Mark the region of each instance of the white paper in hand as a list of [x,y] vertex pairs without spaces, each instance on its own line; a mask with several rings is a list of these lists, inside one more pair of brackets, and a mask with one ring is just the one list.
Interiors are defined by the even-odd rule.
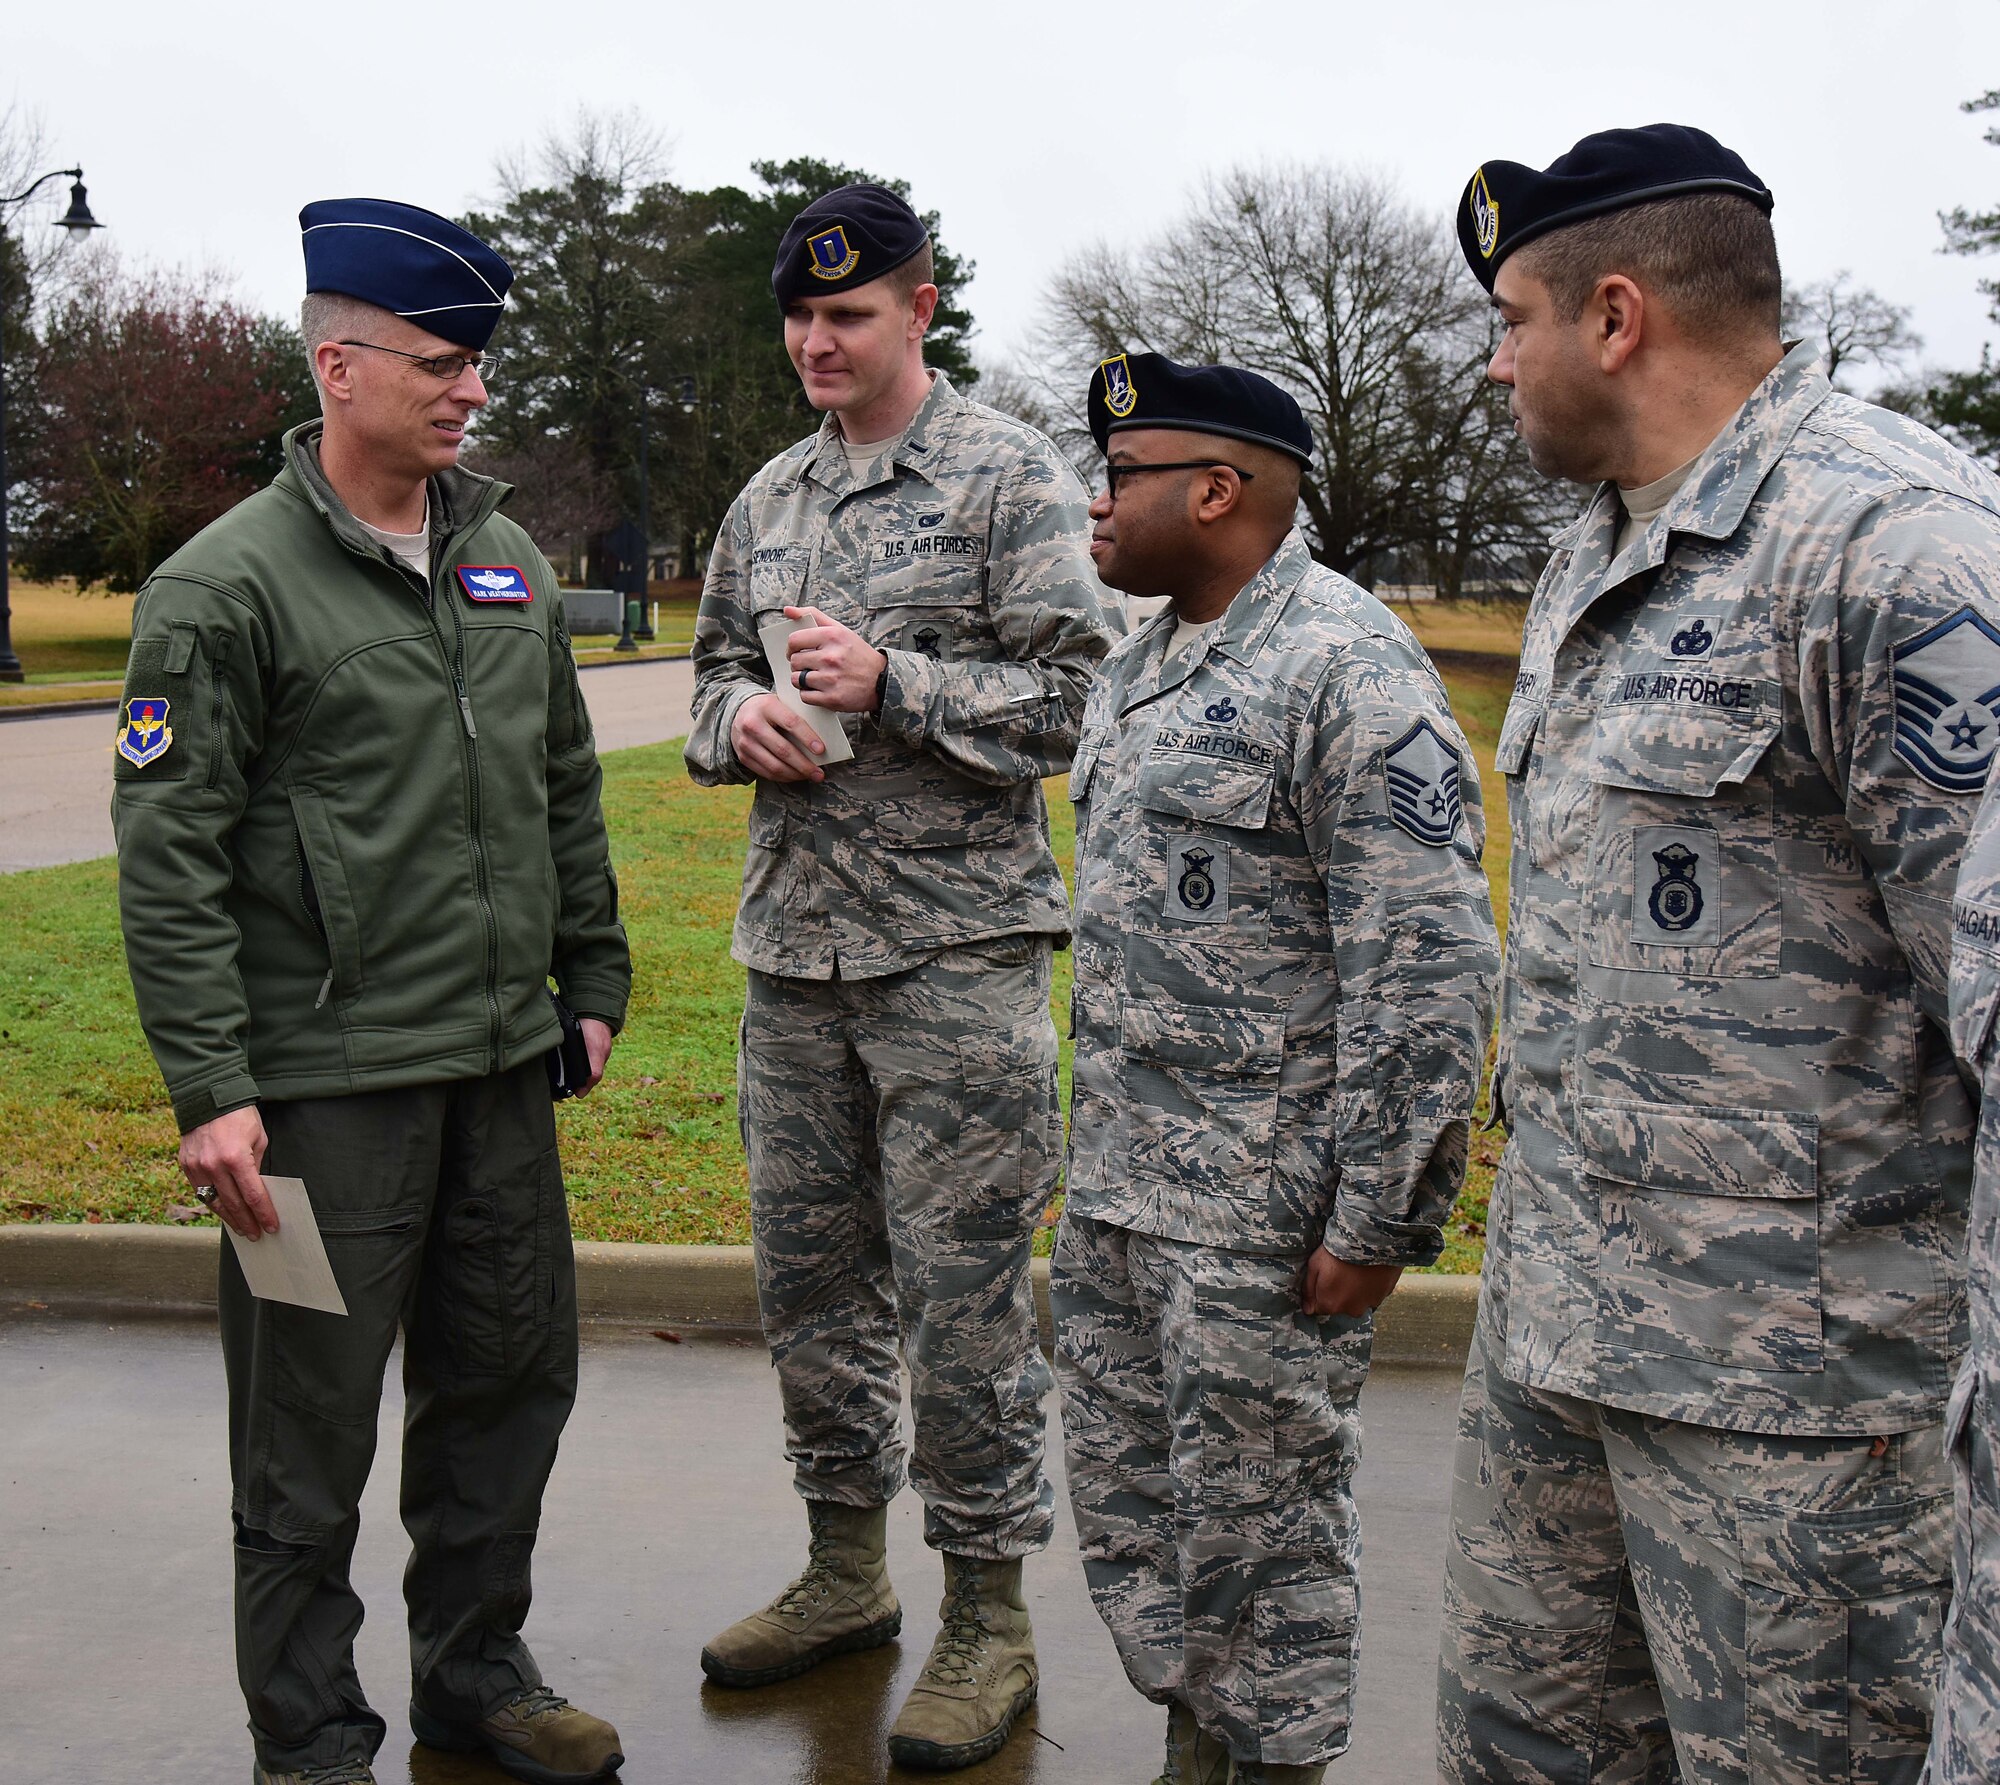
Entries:
[[280,1222],[280,1231],[249,1242],[225,1227],[253,1296],[344,1316],[348,1313],[330,1266],[303,1179],[266,1175],[263,1180]]
[[786,644],[794,632],[811,627],[815,622],[778,617],[764,623],[758,632],[773,676],[773,691],[784,704],[806,718],[826,747],[824,755],[815,759],[821,767],[851,760],[853,752],[837,713],[807,704],[802,698],[787,659]]

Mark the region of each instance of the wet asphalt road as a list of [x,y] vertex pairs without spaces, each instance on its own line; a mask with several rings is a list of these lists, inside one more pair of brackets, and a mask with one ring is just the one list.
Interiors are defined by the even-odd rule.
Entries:
[[[902,1642],[756,1693],[727,1693],[705,1686],[696,1659],[705,1637],[780,1587],[803,1555],[803,1521],[781,1458],[776,1393],[760,1343],[597,1332],[585,1345],[581,1394],[551,1490],[535,1562],[536,1606],[527,1633],[554,1687],[620,1726],[629,1785],[842,1785],[925,1776],[886,1771],[885,1733],[935,1631],[940,1564],[921,1544],[921,1503],[907,1491],[891,1513],[891,1565],[907,1614]],[[0,1478],[0,1778],[49,1785],[242,1785],[251,1763],[230,1650],[229,1527],[220,1358],[210,1327],[162,1323],[107,1326],[31,1315],[0,1321]],[[1367,1452],[1359,1476],[1365,1536],[1363,1660],[1354,1747],[1329,1777],[1370,1785],[1431,1780],[1431,1703],[1455,1378],[1442,1372],[1378,1374],[1364,1401]],[[1041,1705],[998,1758],[954,1776],[971,1785],[1142,1785],[1158,1772],[1161,1714],[1129,1690],[1086,1595],[1061,1485],[1056,1543],[1026,1571],[1044,1676]],[[376,1767],[381,1785],[493,1785],[497,1770],[414,1746],[403,1719],[400,1572],[406,1544],[395,1511],[395,1448],[402,1408],[392,1380],[354,1574],[371,1614],[358,1644],[362,1675],[392,1731]]]

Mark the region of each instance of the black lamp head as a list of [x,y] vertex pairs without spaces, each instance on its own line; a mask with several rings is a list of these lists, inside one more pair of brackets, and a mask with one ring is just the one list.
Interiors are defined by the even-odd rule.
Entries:
[[79,236],[91,230],[104,227],[90,211],[81,168],[72,171],[77,175],[71,186],[71,200],[67,212],[55,221],[55,226]]

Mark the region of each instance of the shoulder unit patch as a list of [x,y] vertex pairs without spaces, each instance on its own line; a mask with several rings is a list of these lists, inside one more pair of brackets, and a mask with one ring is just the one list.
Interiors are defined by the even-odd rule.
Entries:
[[1462,821],[1461,766],[1460,752],[1437,733],[1428,720],[1420,720],[1384,753],[1384,761],[1390,817],[1398,826],[1427,846],[1444,847],[1455,839]]
[[1894,709],[1893,746],[1897,755],[1925,781],[1950,794],[1977,794],[1984,787],[2000,736],[2000,631],[1968,606],[1895,648],[1891,656]]
[[157,697],[132,697],[125,702],[122,724],[117,735],[115,747],[118,754],[136,766],[145,767],[163,756],[172,744],[174,734],[167,722],[170,708],[169,700]]
[[532,601],[533,590],[523,570],[515,566],[482,566],[460,565],[455,572],[467,597],[476,602],[500,602],[525,604]]

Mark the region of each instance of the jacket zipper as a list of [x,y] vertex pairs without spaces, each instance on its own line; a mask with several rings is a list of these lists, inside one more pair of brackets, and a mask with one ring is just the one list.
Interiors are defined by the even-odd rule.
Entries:
[[295,827],[295,852],[298,864],[301,903],[314,927],[319,932],[328,951],[329,965],[312,1008],[317,1011],[325,1005],[333,986],[334,978],[330,937],[325,924],[304,852],[303,839]]

